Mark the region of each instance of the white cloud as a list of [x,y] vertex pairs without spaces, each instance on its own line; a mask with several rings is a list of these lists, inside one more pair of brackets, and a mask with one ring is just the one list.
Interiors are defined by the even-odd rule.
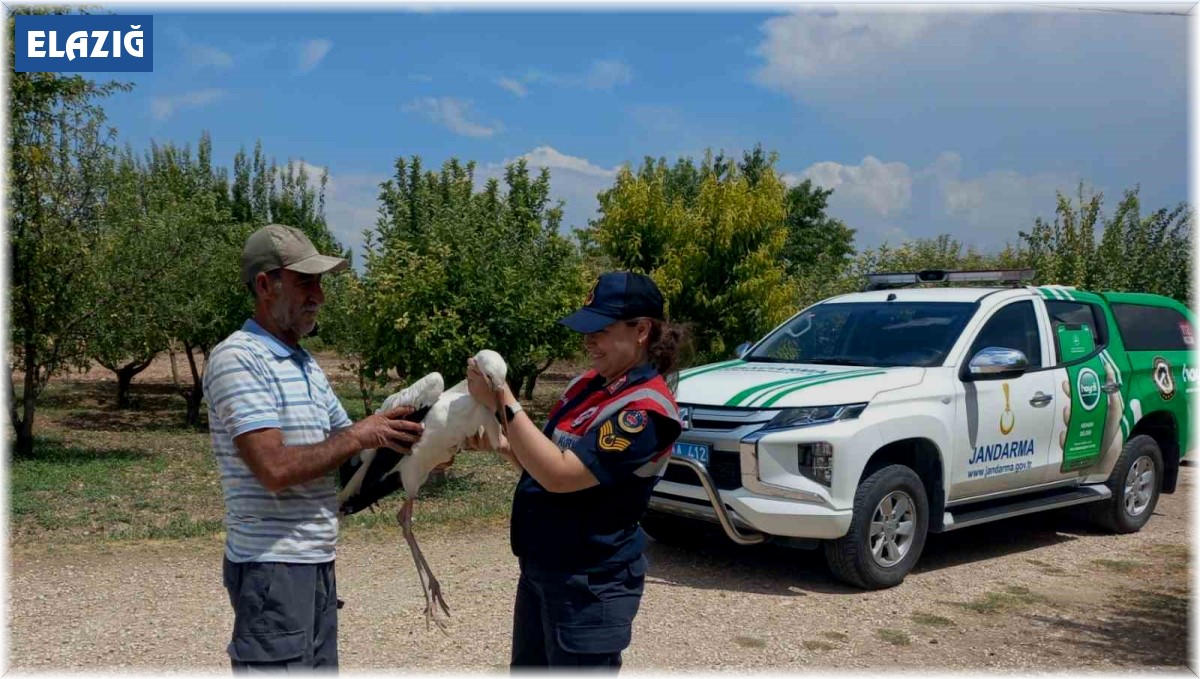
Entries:
[[[893,216],[903,211],[909,206],[912,196],[912,174],[908,166],[901,162],[884,163],[872,156],[867,156],[860,165],[844,165],[834,162],[822,162],[812,165],[800,173],[798,180],[812,179],[815,184],[835,191],[834,196],[840,195],[840,200],[851,200],[867,207],[880,216]],[[785,174],[784,181],[790,178]]]
[[935,33],[942,38],[946,28],[960,29],[979,15],[963,12],[937,14],[898,10],[883,14],[866,14],[849,7],[842,7],[833,13],[811,10],[788,16],[769,19],[762,26],[767,38],[757,51],[767,62],[757,75],[760,82],[798,93],[809,80],[852,75],[859,71],[886,67],[888,58],[911,49],[926,47],[930,36]]
[[153,97],[151,101],[151,111],[154,118],[159,121],[166,121],[175,113],[184,109],[201,107],[215,102],[225,96],[226,91],[218,89],[207,89],[174,95]]
[[528,92],[527,88],[518,81],[507,77],[501,77],[494,81],[497,85],[507,90],[519,98],[523,98],[527,96]]
[[333,46],[333,41],[322,38],[307,41],[301,48],[298,61],[297,70],[300,73],[308,73],[315,69],[325,58]]
[[403,111],[421,113],[432,121],[460,135],[477,138],[490,137],[503,127],[497,122],[488,125],[470,120],[473,105],[471,101],[447,97],[423,97],[410,102],[403,107]]
[[[754,81],[809,102],[853,102],[867,106],[914,106],[925,114],[936,104],[1017,107],[1033,107],[1042,112],[1070,108],[1087,111],[1116,99],[1134,105],[1167,90],[1186,86],[1186,27],[1166,17],[1071,11],[1034,6],[933,5],[896,7],[840,5],[833,9],[804,9],[794,14],[766,19],[760,27],[764,36],[754,51],[764,62],[754,74]],[[1122,44],[1120,53],[1112,52],[1111,44]]]
[[223,68],[228,68],[233,65],[234,59],[231,53],[227,51],[208,44],[204,44],[191,41],[183,30],[177,24],[167,24],[165,34],[178,43],[184,53],[189,65],[200,68],[208,67]]
[[[531,167],[545,167],[554,170],[567,170],[592,177],[611,178],[616,176],[617,168],[607,169],[595,165],[583,158],[566,155],[549,146],[540,146],[522,156]],[[503,165],[512,161],[505,160]]]
[[849,166],[833,162],[818,162],[797,173],[783,173],[783,180],[789,187],[809,178],[820,188],[833,189],[827,212],[857,230],[856,242],[859,246],[874,247],[885,241],[894,244],[906,239],[948,233],[966,244],[988,249],[1016,240],[1018,230],[1028,230],[1036,217],[1053,218],[1057,190],[1072,195],[1081,180],[1077,174],[1056,172],[1035,172],[1027,174],[1008,169],[995,169],[964,177],[963,160],[957,153],[944,152],[927,166],[915,169],[902,162],[884,162],[872,156],[866,157],[860,165]]
[[190,44],[187,49],[188,60],[193,65],[202,67],[209,66],[220,68],[230,68],[233,64],[233,58],[231,54],[211,45],[199,44]]
[[[586,227],[588,221],[597,215],[599,205],[596,197],[599,192],[611,187],[618,168],[605,168],[595,164],[584,158],[567,155],[550,146],[540,146],[518,157],[527,161],[532,173],[541,168],[547,168],[551,171],[550,184],[552,201],[564,201],[563,231],[567,232],[572,228]],[[517,159],[508,158],[498,163],[489,163],[481,167],[475,175],[477,188],[482,188],[490,178],[499,179],[503,188],[504,166]]]
[[528,85],[540,83],[561,87],[580,88],[594,90],[611,90],[618,86],[630,83],[633,78],[632,68],[620,59],[598,59],[592,61],[586,71],[579,73],[555,73],[533,68],[527,69],[523,75],[518,77],[501,77],[493,82],[523,98],[528,93]]
[[995,170],[978,177],[966,179],[960,178],[961,160],[955,153],[944,153],[923,174],[934,182],[940,194],[944,214],[973,228],[1015,233],[1017,229],[1028,229],[1035,217],[1052,213],[1058,190],[1070,195],[1081,180],[1077,174],[1042,172],[1026,176],[1010,170]]
[[617,86],[629,83],[632,79],[632,71],[629,65],[619,60],[595,60],[583,80],[584,86],[589,89],[610,90]]

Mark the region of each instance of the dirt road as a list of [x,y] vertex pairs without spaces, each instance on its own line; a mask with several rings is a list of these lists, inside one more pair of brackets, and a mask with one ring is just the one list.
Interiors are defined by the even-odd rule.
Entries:
[[[1180,667],[1187,663],[1189,499],[1196,469],[1183,469],[1180,493],[1163,497],[1148,528],[1132,536],[1105,536],[1068,513],[1034,516],[931,537],[920,565],[901,587],[869,594],[845,588],[831,579],[819,554],[774,547],[685,550],[652,542],[646,596],[625,661],[632,670],[741,669],[952,669],[1054,670]],[[220,580],[221,541],[212,540],[58,547],[13,545],[9,591],[11,669],[151,669],[227,671],[226,643],[232,618]],[[442,581],[453,615],[448,636],[424,627],[423,605],[411,559],[397,532],[346,535],[339,550],[338,572],[342,598],[341,657],[343,671],[407,668],[423,671],[504,669],[508,659],[511,607],[517,572],[503,526],[462,534],[422,533],[424,551]]]

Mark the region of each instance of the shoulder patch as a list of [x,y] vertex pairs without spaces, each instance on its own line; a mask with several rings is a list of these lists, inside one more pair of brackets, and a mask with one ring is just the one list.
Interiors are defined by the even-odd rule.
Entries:
[[622,412],[619,417],[618,422],[620,429],[628,433],[635,434],[644,430],[646,426],[646,415],[644,411],[640,410],[628,410]]
[[598,447],[602,450],[612,452],[621,452],[629,448],[632,443],[632,441],[617,434],[614,430],[611,420],[603,422],[599,431],[598,440]]

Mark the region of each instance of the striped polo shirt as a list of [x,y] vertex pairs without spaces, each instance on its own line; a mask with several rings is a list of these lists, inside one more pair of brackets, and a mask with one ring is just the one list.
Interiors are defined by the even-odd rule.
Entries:
[[272,428],[281,428],[285,447],[318,443],[352,423],[314,358],[302,348],[289,348],[251,319],[212,350],[204,372],[203,389],[207,401],[211,439],[219,470],[225,502],[226,555],[231,562],[260,562],[323,563],[334,559],[338,526],[335,473],[273,493],[263,487],[238,453],[233,438],[250,431]]

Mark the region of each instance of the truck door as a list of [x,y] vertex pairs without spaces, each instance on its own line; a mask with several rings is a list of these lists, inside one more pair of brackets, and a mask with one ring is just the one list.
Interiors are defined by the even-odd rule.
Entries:
[[1051,479],[1078,475],[1080,471],[1094,466],[1112,438],[1120,433],[1120,421],[1124,406],[1120,387],[1124,372],[1109,353],[1109,331],[1103,310],[1088,294],[1052,288],[1045,289],[1061,295],[1060,299],[1045,299],[1043,303],[1052,329],[1055,381],[1059,401],[1052,440],[1050,463],[1058,469]]
[[961,372],[957,387],[957,405],[951,499],[985,496],[1035,485],[1044,479],[1055,418],[1055,373],[1047,368],[1048,343],[1044,341],[1041,317],[1033,299],[1018,299],[994,309],[975,335],[963,360],[965,371],[972,359],[985,349],[1019,350],[1028,360],[1029,368],[1022,374],[1001,379],[963,379]]

